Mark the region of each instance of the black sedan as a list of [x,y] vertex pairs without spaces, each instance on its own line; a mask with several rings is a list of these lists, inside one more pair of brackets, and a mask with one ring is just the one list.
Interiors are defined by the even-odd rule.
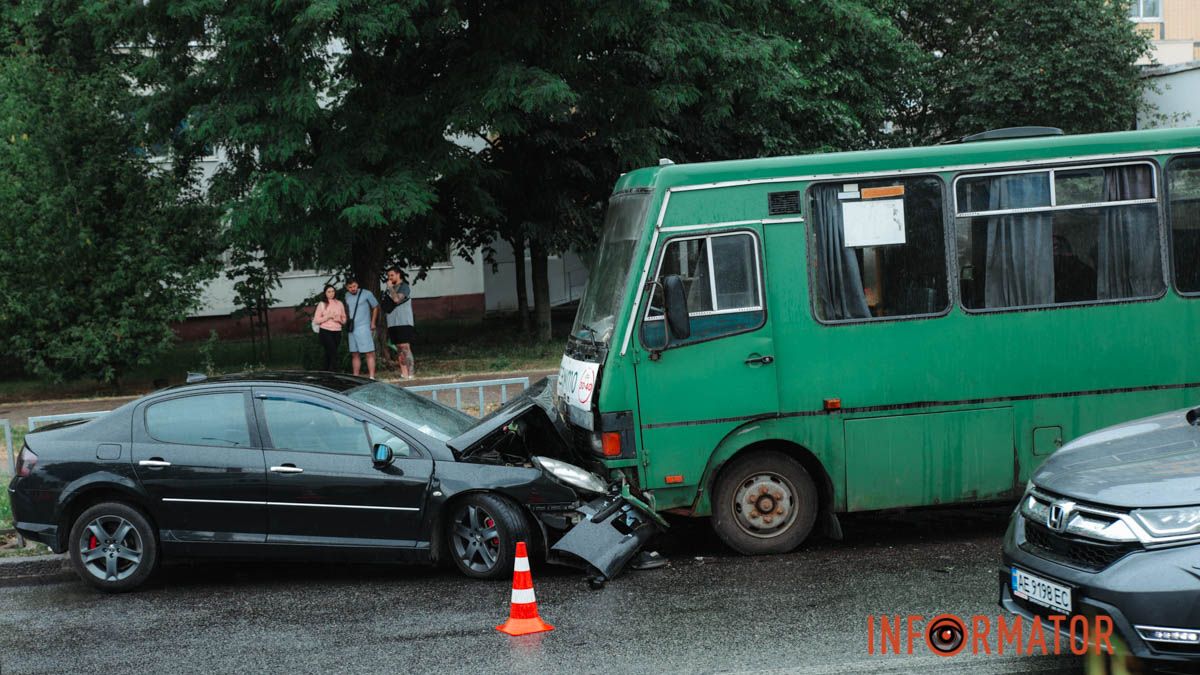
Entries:
[[27,434],[9,490],[17,530],[58,552],[67,551],[80,577],[103,591],[124,591],[142,584],[164,557],[285,558],[429,562],[448,559],[468,577],[497,578],[511,572],[516,541],[524,541],[551,561],[577,564],[604,578],[614,576],[658,527],[657,517],[625,487],[585,470],[559,432],[546,381],[482,421],[388,383],[329,373],[257,373],[212,378],[156,392],[91,421],[54,424]]
[[1003,546],[1003,566],[1000,572],[1000,602],[1003,607],[1026,618],[1081,615],[1111,617],[1113,627],[1135,656],[1161,661],[1200,662],[1200,409],[1177,411],[1104,429],[1078,438],[1050,457],[1035,473],[1008,529]]

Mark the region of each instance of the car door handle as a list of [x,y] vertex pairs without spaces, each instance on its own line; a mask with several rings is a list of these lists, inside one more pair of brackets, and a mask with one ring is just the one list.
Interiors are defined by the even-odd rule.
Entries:
[[271,472],[289,474],[302,473],[304,469],[294,466],[296,465],[288,463],[278,466],[269,467]]
[[745,359],[744,363],[748,365],[753,365],[757,364],[766,365],[772,364],[774,360],[773,356],[767,355],[763,355],[759,356],[752,356]]
[[171,463],[155,456],[154,458],[138,461],[139,466],[155,468],[171,467]]

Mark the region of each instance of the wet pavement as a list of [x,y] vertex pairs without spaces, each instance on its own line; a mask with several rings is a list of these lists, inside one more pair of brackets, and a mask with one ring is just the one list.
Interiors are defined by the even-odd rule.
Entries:
[[493,630],[507,615],[510,582],[471,582],[451,571],[418,567],[224,563],[166,566],[143,591],[117,596],[98,595],[78,581],[0,589],[0,673],[123,672],[582,672],[586,673],[756,671],[808,673],[1076,673],[1079,664],[1070,657],[1025,657],[961,654],[943,659],[917,644],[913,655],[867,654],[867,615],[997,615],[996,570],[1008,509],[993,507],[869,515],[843,519],[845,542],[817,541],[790,555],[746,558],[727,552],[700,521],[680,520],[659,547],[671,560],[665,569],[628,573],[594,591],[577,572],[535,564],[533,575],[541,613],[556,631],[514,639]]

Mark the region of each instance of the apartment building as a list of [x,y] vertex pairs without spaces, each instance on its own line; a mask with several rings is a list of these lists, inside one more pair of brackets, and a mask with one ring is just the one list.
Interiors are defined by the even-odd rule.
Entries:
[[1131,21],[1136,22],[1138,28],[1147,31],[1152,38],[1153,52],[1144,62],[1154,61],[1162,65],[1173,65],[1200,60],[1200,0],[1132,0],[1129,13]]

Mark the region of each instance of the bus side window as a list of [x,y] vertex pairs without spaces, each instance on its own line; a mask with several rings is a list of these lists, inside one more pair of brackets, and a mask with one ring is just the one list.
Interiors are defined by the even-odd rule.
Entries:
[[1200,293],[1200,155],[1174,158],[1168,166],[1168,177],[1172,234],[1172,255],[1174,263],[1174,278],[1176,287],[1180,293]]
[[1154,167],[1145,161],[1087,167],[1076,166],[959,176],[956,182],[956,231],[963,306],[975,310],[1018,308],[1154,297],[1164,290],[1160,257],[1158,212]]
[[[676,274],[683,281],[691,324],[691,337],[682,341],[672,341],[672,346],[705,340],[755,329],[763,324],[764,314],[762,303],[758,240],[751,232],[734,232],[672,239],[665,244],[658,268],[657,279]],[[661,289],[656,288],[651,297],[642,324],[642,341],[648,348],[661,348],[664,339]]]
[[813,283],[815,313],[821,321],[841,321],[937,314],[949,309],[942,182],[932,176],[816,185],[808,193],[816,264]]

